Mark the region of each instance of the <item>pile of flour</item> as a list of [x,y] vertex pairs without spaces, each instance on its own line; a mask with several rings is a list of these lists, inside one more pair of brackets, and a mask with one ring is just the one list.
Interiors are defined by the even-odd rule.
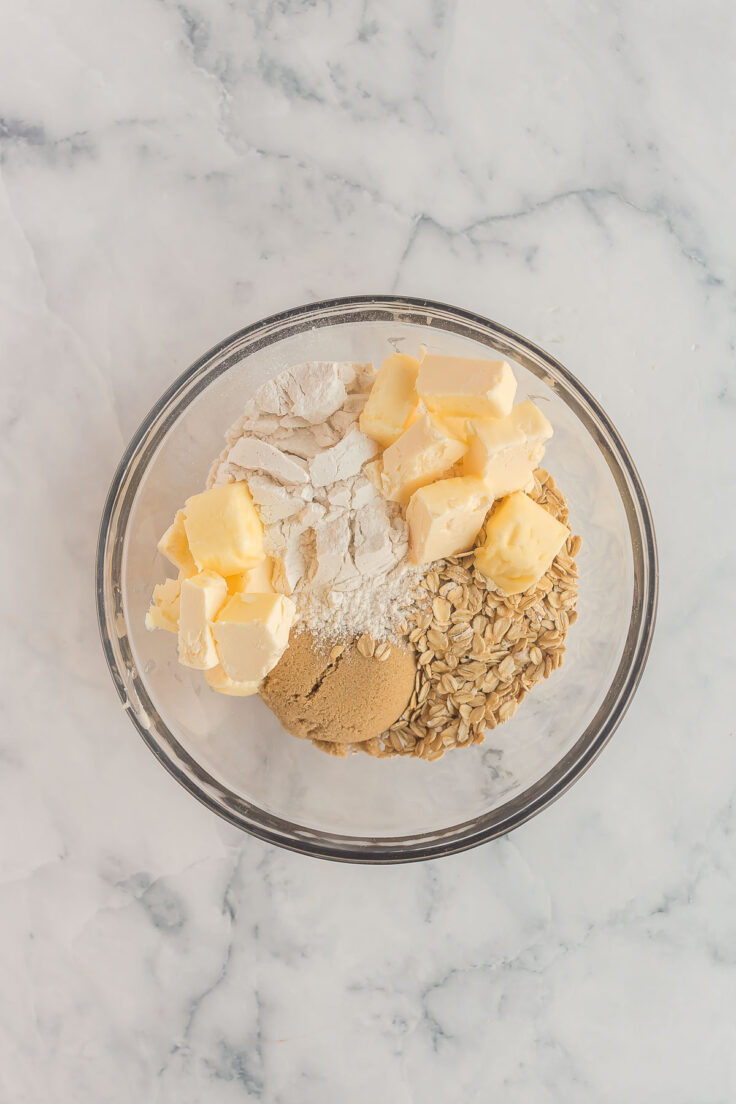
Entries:
[[408,531],[398,506],[385,500],[366,473],[380,450],[378,445],[359,430],[357,421],[375,377],[373,366],[348,362],[309,362],[290,368],[261,387],[247,404],[241,417],[225,435],[228,445],[209,473],[209,486],[245,479],[263,522],[265,551],[275,559],[274,587],[294,598],[304,626],[320,640],[345,640],[366,632],[379,639],[392,636],[407,610],[416,601],[416,583],[421,572],[407,561]]

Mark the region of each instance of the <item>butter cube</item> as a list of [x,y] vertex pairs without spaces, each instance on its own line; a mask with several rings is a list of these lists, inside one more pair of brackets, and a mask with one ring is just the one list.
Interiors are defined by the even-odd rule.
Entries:
[[172,632],[177,633],[178,629],[180,598],[180,580],[168,579],[164,583],[154,586],[151,604],[145,618],[145,622],[147,630],[161,629]]
[[[468,439],[468,430],[467,426],[468,420],[466,417],[455,417],[443,415],[433,415],[433,417],[441,418],[443,427],[454,437],[467,443]],[[424,402],[420,399],[416,408],[406,423],[405,429],[407,429],[423,416],[430,412]]]
[[467,452],[467,445],[453,435],[440,419],[432,415],[424,414],[399,436],[384,452],[381,485],[385,498],[405,505],[416,490],[448,474],[450,470]]
[[486,538],[475,554],[476,567],[485,575],[505,594],[510,595],[522,592],[534,585],[549,568],[570,534],[569,529],[554,518],[541,506],[520,490],[510,495],[499,505],[486,526]]
[[219,612],[214,622],[213,628],[219,660],[227,676],[236,683],[259,682],[277,663],[287,646],[296,608],[291,599],[280,594],[247,594],[239,593],[231,596]]
[[453,417],[447,416],[442,418],[443,424],[452,435],[466,444],[468,444],[470,435],[469,424],[469,420],[465,417]]
[[428,354],[422,362],[417,379],[417,394],[431,412],[450,417],[505,417],[510,413],[516,391],[516,381],[509,364],[504,361],[432,355]]
[[245,572],[226,577],[227,588],[230,594],[239,593],[273,593],[274,589],[272,581],[273,569],[273,560],[269,557],[265,557],[256,566]]
[[197,568],[190,551],[187,536],[184,525],[184,510],[178,510],[175,516],[173,523],[164,533],[157,545],[158,551],[163,555],[175,566],[186,575],[196,574]]
[[553,434],[552,425],[532,401],[527,400],[514,407],[507,417],[499,419],[473,419],[468,421],[469,447],[464,460],[464,472],[484,479],[492,489],[496,498],[501,498],[515,491],[528,489],[534,468],[538,466],[544,454],[544,444]]
[[258,692],[259,682],[236,682],[229,678],[222,666],[218,665],[206,671],[204,676],[209,685],[217,692],[232,696],[250,696]]
[[184,508],[184,525],[191,553],[199,570],[212,570],[224,577],[239,573],[254,567],[263,557],[263,529],[246,483],[241,481],[214,487],[187,499]]
[[407,419],[404,426],[404,431],[410,427],[423,416],[429,412],[423,402],[418,401],[416,405]]
[[423,564],[446,558],[471,549],[493,502],[493,496],[482,480],[470,475],[442,480],[421,488],[412,495],[406,513],[409,530],[410,556],[414,563]]
[[181,583],[180,609],[178,633],[178,648],[179,662],[186,666],[202,670],[217,666],[218,658],[211,623],[227,597],[227,586],[224,579],[212,571],[205,570],[194,576],[183,579]]
[[418,404],[416,385],[419,362],[411,356],[396,353],[387,357],[378,373],[366,403],[360,415],[359,422],[361,431],[385,448],[396,440],[407,425]]

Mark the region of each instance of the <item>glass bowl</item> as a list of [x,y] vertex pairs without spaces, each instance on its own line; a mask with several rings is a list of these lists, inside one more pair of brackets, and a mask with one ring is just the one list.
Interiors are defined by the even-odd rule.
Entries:
[[[656,546],[650,510],[638,474],[616,430],[595,400],[564,367],[532,343],[501,326],[463,310],[423,300],[380,296],[345,298],[297,308],[251,325],[218,344],[183,373],[144,419],[124,455],[112,483],[102,516],[96,572],[97,606],[104,650],[117,690],[131,720],[156,757],[188,791],[229,822],[262,839],[303,853],[356,862],[400,862],[431,858],[469,848],[514,829],[563,793],[595,759],[619,724],[641,677],[653,633],[657,588]],[[535,688],[512,719],[488,733],[484,744],[452,751],[435,763],[405,758],[378,760],[362,754],[338,760],[287,734],[259,698],[234,699],[211,692],[200,673],[180,666],[171,634],[145,631],[144,618],[153,583],[164,579],[168,566],[156,551],[156,541],[186,497],[203,488],[210,463],[223,447],[223,435],[257,387],[289,365],[308,360],[381,361],[392,348],[413,353],[421,343],[432,351],[474,356],[496,354],[512,363],[518,382],[517,399],[532,397],[543,409],[556,430],[544,460],[569,501],[572,531],[582,535],[578,620],[570,631],[564,666]]]

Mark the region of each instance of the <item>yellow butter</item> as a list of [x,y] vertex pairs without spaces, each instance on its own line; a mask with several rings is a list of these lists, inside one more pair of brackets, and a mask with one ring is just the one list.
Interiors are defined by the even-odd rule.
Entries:
[[211,623],[227,597],[227,586],[224,579],[214,572],[206,570],[182,580],[181,587],[178,633],[178,650],[179,662],[186,666],[204,670],[216,666],[218,659]]
[[259,682],[236,682],[229,678],[220,664],[219,664],[205,672],[205,679],[212,688],[220,693],[232,696],[251,696],[258,692]]
[[484,479],[492,489],[496,498],[501,498],[515,491],[528,488],[532,478],[532,473],[544,457],[545,443],[553,434],[552,425],[531,400],[527,400],[514,407],[506,418],[473,419],[468,421],[468,450],[463,462],[464,472]]
[[424,415],[428,413],[426,406],[422,402],[418,402],[407,419],[404,426],[404,431],[410,427]]
[[160,629],[176,633],[178,629],[180,598],[180,580],[168,579],[163,583],[155,585],[153,591],[152,601],[145,619],[146,628],[150,631]]
[[414,413],[418,404],[416,385],[419,361],[410,356],[397,353],[387,357],[377,375],[367,401],[360,416],[359,423],[361,431],[385,448],[398,438]]
[[454,417],[446,416],[442,418],[442,423],[450,434],[467,444],[469,440],[469,422],[467,418],[463,417]]
[[197,567],[191,554],[184,525],[184,510],[178,510],[171,526],[165,531],[157,545],[158,551],[163,555],[175,566],[186,575],[196,574]]
[[256,566],[263,557],[263,529],[245,481],[215,487],[187,499],[184,509],[184,525],[191,553],[199,570],[212,570],[224,577],[240,573]]
[[382,491],[389,500],[403,504],[407,503],[416,490],[443,477],[466,453],[467,445],[452,434],[442,419],[424,413],[384,451],[381,484]]
[[430,411],[448,417],[505,417],[510,413],[516,391],[516,381],[509,363],[479,358],[462,358],[428,354],[421,363],[416,386],[418,395]]
[[471,549],[493,502],[493,497],[484,483],[476,477],[467,476],[440,480],[417,490],[410,499],[406,514],[409,531],[410,555],[414,563],[423,564],[446,558]]
[[262,561],[248,571],[227,577],[226,581],[229,593],[273,593],[274,589],[272,580],[273,570],[273,560],[269,557],[265,557]]
[[280,594],[250,594],[238,593],[230,597],[219,612],[212,626],[220,663],[228,677],[235,682],[259,682],[276,664],[287,646],[296,608],[290,598]]
[[554,518],[542,507],[523,492],[515,492],[503,500],[487,523],[485,540],[475,553],[475,562],[478,569],[506,594],[510,595],[522,592],[534,585],[549,568],[570,534],[569,529]]

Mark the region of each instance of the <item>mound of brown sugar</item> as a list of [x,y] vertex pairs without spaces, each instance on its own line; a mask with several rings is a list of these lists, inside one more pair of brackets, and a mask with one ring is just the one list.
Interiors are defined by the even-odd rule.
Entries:
[[333,647],[318,645],[306,629],[292,634],[289,646],[279,662],[266,678],[261,688],[261,696],[287,730],[298,737],[341,745],[359,743],[378,736],[387,730],[405,710],[414,688],[416,665],[413,651],[395,644],[379,646],[374,654],[368,655],[355,643]]

